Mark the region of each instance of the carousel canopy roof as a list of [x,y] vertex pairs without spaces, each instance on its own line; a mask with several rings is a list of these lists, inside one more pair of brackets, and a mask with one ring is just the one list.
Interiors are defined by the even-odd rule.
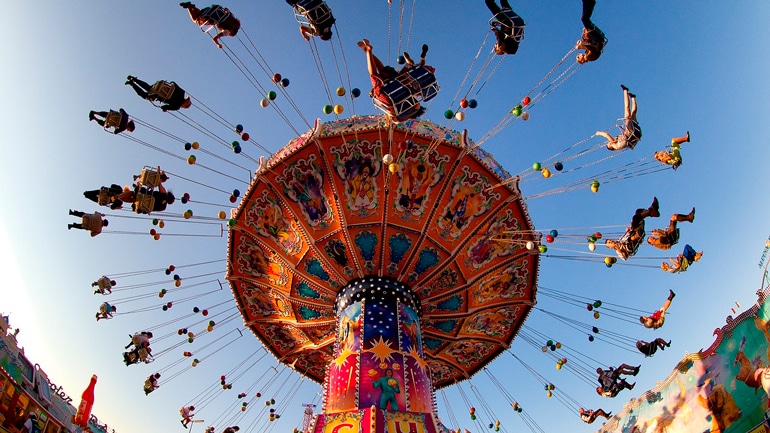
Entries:
[[494,187],[509,176],[491,156],[468,141],[466,135],[421,119],[395,124],[380,115],[322,123],[293,141],[261,165],[240,206],[233,212],[228,247],[228,279],[246,325],[279,360],[315,381],[323,383],[326,367],[332,358],[338,324],[334,313],[335,295],[350,281],[367,276],[387,276],[410,286],[422,304],[421,334],[425,358],[431,369],[434,386],[439,388],[470,377],[508,347],[534,305],[539,257],[524,246],[528,240],[537,240],[517,183]]

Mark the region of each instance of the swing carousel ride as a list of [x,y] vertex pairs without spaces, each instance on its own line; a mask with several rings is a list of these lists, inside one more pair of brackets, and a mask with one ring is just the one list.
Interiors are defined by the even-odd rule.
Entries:
[[[113,208],[100,216],[112,220],[101,235],[148,234],[158,242],[174,236],[227,238],[226,258],[139,271],[110,274],[94,282],[95,293],[112,297],[97,314],[97,321],[135,313],[178,311],[180,303],[195,304],[191,314],[137,326],[156,335],[136,334],[123,357],[126,365],[150,363],[172,353],[183,353],[145,381],[145,394],[162,392],[163,386],[239,341],[244,332],[234,323],[241,320],[279,364],[265,368],[259,348],[239,363],[219,359],[221,374],[211,387],[185,404],[202,412],[222,389],[229,391],[240,378],[239,406],[204,422],[219,429],[245,421],[250,404],[268,399],[245,431],[262,431],[298,405],[292,398],[306,378],[323,386],[323,400],[306,404],[309,409],[321,404],[321,411],[294,429],[316,433],[347,431],[439,433],[463,428],[450,406],[466,406],[476,430],[505,428],[484,395],[471,384],[469,397],[461,386],[482,371],[531,431],[541,430],[511,394],[511,384],[489,372],[487,365],[506,352],[576,416],[583,405],[565,392],[556,392],[553,382],[510,350],[516,336],[587,384],[595,384],[595,360],[575,349],[566,357],[567,346],[525,323],[541,295],[589,310],[596,319],[601,308],[626,321],[638,322],[639,310],[538,286],[538,273],[542,257],[575,259],[611,268],[634,258],[604,249],[602,238],[620,238],[625,232],[625,220],[614,226],[535,229],[525,200],[582,189],[596,193],[601,185],[669,169],[650,155],[607,169],[613,158],[623,159],[627,151],[605,154],[605,140],[593,134],[513,175],[480,146],[514,122],[529,120],[531,110],[581,69],[573,47],[475,143],[458,125],[477,107],[482,88],[507,56],[477,56],[476,78],[463,84],[438,123],[415,115],[439,93],[439,83],[431,68],[410,64],[407,56],[398,57],[405,70],[384,86],[387,103],[381,98],[373,104],[382,114],[359,114],[361,93],[335,64],[339,77],[324,73],[323,61],[344,59],[336,25],[330,47],[311,34],[309,43],[328,98],[322,112],[333,120],[299,121],[289,121],[292,98],[289,79],[274,72],[245,31],[248,18],[221,7],[196,24],[222,46],[222,52],[261,94],[261,107],[275,110],[295,134],[284,147],[265,145],[192,95],[191,109],[167,110],[211,147],[131,115],[137,129],[115,134],[165,155],[168,161],[143,168],[132,187],[104,187],[93,193],[93,202]],[[332,13],[323,2],[301,1],[294,8],[303,27]],[[446,405],[447,417],[439,420],[435,392],[455,385],[464,402]],[[602,338],[596,325],[544,311],[590,339]],[[171,98],[177,83],[159,82],[149,90],[151,103]],[[117,111],[106,113],[105,129],[120,128],[128,119]],[[237,15],[245,25],[220,36],[224,23]],[[190,189],[170,200],[164,183]],[[228,326],[213,342],[196,348],[195,342]],[[264,372],[249,385],[243,385],[255,364]],[[541,179],[567,179],[537,192]],[[149,293],[119,298],[120,291],[147,289]],[[526,198],[519,187],[523,181],[534,185]],[[147,282],[146,276],[162,272],[169,278]],[[389,4],[403,18],[407,4]],[[615,334],[624,344],[633,346],[633,338]],[[220,275],[225,262],[226,284],[211,275]],[[222,196],[236,208],[222,210]],[[181,340],[158,349],[165,338]],[[231,141],[223,132],[236,132],[239,141]],[[514,31],[521,42],[524,29],[518,26]],[[164,138],[144,138],[149,130]],[[567,253],[548,255],[549,247]],[[227,283],[233,296],[222,296]],[[159,142],[175,141],[173,149]]]

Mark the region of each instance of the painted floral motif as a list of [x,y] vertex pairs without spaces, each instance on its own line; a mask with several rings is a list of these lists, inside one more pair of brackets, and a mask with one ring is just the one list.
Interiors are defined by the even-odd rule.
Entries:
[[453,370],[450,366],[442,362],[433,360],[428,362],[430,370],[433,383],[438,383],[452,379],[454,375]]
[[353,141],[345,143],[338,147],[334,146],[329,149],[334,158],[334,168],[338,176],[345,184],[346,205],[348,210],[363,218],[374,214],[378,205],[377,177],[381,174],[382,162],[380,149],[381,143],[374,144],[368,141],[364,140],[359,142]]
[[240,283],[243,290],[243,294],[242,298],[251,318],[278,316],[288,317],[291,316],[291,310],[287,302],[279,296],[274,295],[272,290],[259,287],[245,281]]
[[[513,216],[511,210],[507,209],[504,213],[500,215],[485,229],[481,231],[486,236],[481,236],[474,242],[470,244],[466,250],[466,256],[463,261],[465,265],[477,269],[481,269],[498,257],[503,257],[511,255],[517,250],[522,248],[523,242],[520,244],[514,241],[522,239],[521,229],[521,225],[517,219]],[[512,235],[509,233],[517,233]],[[502,241],[503,237],[506,241]]]
[[515,322],[519,314],[520,306],[502,308],[495,311],[485,311],[475,314],[468,318],[461,329],[461,333],[466,334],[478,334],[496,338],[504,338],[509,332],[511,327]]
[[266,323],[257,326],[263,331],[264,338],[269,342],[271,346],[283,353],[293,349],[297,346],[309,342],[308,338],[300,331],[295,328],[290,326]]
[[515,264],[511,267],[491,276],[489,276],[482,280],[471,293],[476,305],[481,305],[491,301],[500,301],[523,297],[526,293],[529,272],[526,266],[529,261],[525,260],[520,264]]
[[440,155],[434,150],[426,154],[426,148],[422,146],[411,145],[403,154],[403,169],[398,172],[399,180],[398,191],[395,197],[394,209],[397,216],[406,221],[412,221],[422,216],[426,211],[431,189],[437,185],[443,177],[444,172],[449,159],[447,155]]
[[473,219],[487,212],[492,206],[492,201],[501,199],[499,193],[486,189],[491,185],[489,179],[479,173],[471,171],[470,167],[464,165],[452,184],[451,193],[451,199],[436,223],[440,237],[449,240],[455,240],[460,238],[463,231]]
[[348,265],[349,260],[346,253],[346,249],[345,245],[341,240],[337,239],[331,239],[324,247],[324,252],[327,256],[333,260],[340,266],[344,267]]
[[244,222],[245,226],[252,228],[256,234],[265,238],[269,239],[285,253],[291,256],[299,253],[301,249],[301,238],[296,227],[291,224],[290,220],[284,217],[280,203],[273,197],[269,197],[269,190],[263,190],[261,195],[257,197],[253,197],[245,213]]
[[453,269],[447,268],[440,273],[439,278],[422,287],[419,291],[419,294],[422,299],[427,299],[432,293],[441,293],[455,287],[459,284],[459,274]]
[[491,352],[494,346],[492,343],[473,340],[465,340],[452,343],[442,352],[462,366],[467,368],[471,368],[484,360]]
[[239,271],[250,278],[258,279],[265,278],[272,284],[280,286],[284,285],[288,280],[288,276],[287,271],[281,263],[268,258],[264,252],[256,242],[250,240],[245,236],[241,236],[240,242],[235,253],[235,262]]
[[316,155],[310,155],[307,159],[300,160],[285,167],[282,175],[277,177],[276,181],[281,186],[286,197],[299,205],[303,215],[306,219],[308,226],[315,229],[325,229],[333,219],[333,213],[327,199],[323,194],[324,182],[324,171],[315,164]]
[[461,295],[454,295],[446,299],[440,301],[434,304],[432,303],[425,306],[426,312],[430,313],[438,311],[449,312],[458,312],[463,307],[464,301]]

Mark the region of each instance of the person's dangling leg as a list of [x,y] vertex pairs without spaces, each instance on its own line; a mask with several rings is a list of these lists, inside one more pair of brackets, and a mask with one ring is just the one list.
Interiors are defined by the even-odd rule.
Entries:
[[140,97],[144,99],[148,99],[148,95],[147,91],[144,90],[138,82],[139,80],[137,79],[135,80],[127,81],[127,82]]
[[497,4],[495,0],[485,0],[485,2],[488,8],[494,16],[501,12],[501,9]]
[[690,134],[688,130],[686,134],[686,135],[682,137],[678,137],[672,138],[672,145],[675,144],[681,144],[685,142],[690,142]]
[[676,227],[676,222],[691,222],[691,224],[694,220],[695,212],[695,208],[693,207],[690,213],[686,214],[676,214],[672,215],[671,220],[671,226]]
[[629,118],[633,120],[635,123],[637,120],[637,106],[636,95],[631,93],[628,93],[628,97],[630,100],[631,109],[630,112],[630,116]]
[[595,26],[591,20],[592,14],[597,0],[582,0],[582,8],[581,21],[585,29],[590,30],[588,31],[595,29]]
[[670,306],[672,301],[675,296],[675,293],[671,290],[670,289],[668,298],[666,300],[660,310],[664,314]]

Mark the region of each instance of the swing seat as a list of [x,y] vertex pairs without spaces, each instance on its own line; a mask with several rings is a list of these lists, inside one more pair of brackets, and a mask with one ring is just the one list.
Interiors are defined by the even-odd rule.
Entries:
[[103,128],[108,131],[111,127],[116,129],[120,126],[123,121],[123,114],[118,111],[111,110],[105,118]]
[[134,201],[135,207],[135,212],[139,214],[149,214],[154,209],[155,199],[151,194],[141,193],[137,193]]
[[111,282],[109,279],[105,278],[99,278],[101,279],[97,280],[97,284],[98,288],[104,290],[111,289],[112,287]]
[[417,112],[419,103],[410,90],[405,84],[397,79],[393,79],[385,83],[382,88],[382,93],[386,95],[392,104],[387,104],[374,97],[373,102],[376,107],[400,121],[406,120],[413,117]]
[[595,29],[589,30],[587,34],[588,38],[583,40],[586,44],[599,49],[599,52],[602,53],[604,48],[608,42],[608,40],[603,32],[597,27],[593,28]]
[[625,126],[626,118],[621,118],[617,120],[616,125],[619,128],[621,132],[620,136],[628,142],[628,148],[633,150],[642,138],[642,134],[641,129],[637,121],[631,119],[632,130],[629,132]]
[[157,98],[161,100],[167,100],[171,98],[176,88],[175,84],[170,82],[162,81],[158,81],[152,85],[148,93],[148,96],[152,96]]
[[136,350],[138,357],[139,362],[143,362],[147,364],[151,363],[154,359],[146,348],[142,348],[137,350]]
[[153,189],[162,183],[161,179],[160,172],[154,169],[147,167],[141,170],[141,172],[138,179],[142,186],[144,186],[149,189]]
[[523,41],[526,24],[523,19],[510,9],[504,9],[488,21],[491,28],[498,28],[509,27],[512,29],[511,34],[506,35],[512,38],[517,42]]
[[[415,93],[414,96],[420,101],[426,102],[436,96],[440,88],[438,85],[435,74],[424,66],[416,66],[405,71],[406,77],[415,83],[419,93]],[[413,88],[413,86],[409,84],[408,88]]]
[[323,26],[328,22],[330,26],[334,21],[331,10],[323,0],[300,0],[294,5],[295,9],[295,18],[299,24],[312,26],[315,25]]
[[105,187],[101,187],[98,196],[97,200],[97,204],[101,206],[109,206],[113,201],[114,194],[109,188]]
[[646,235],[643,226],[634,231],[627,230],[616,242],[616,253],[624,261],[635,255],[646,237]]
[[217,5],[210,7],[202,9],[202,15],[204,22],[199,26],[203,32],[207,33],[218,25],[226,20],[231,16],[231,12],[227,8]]

